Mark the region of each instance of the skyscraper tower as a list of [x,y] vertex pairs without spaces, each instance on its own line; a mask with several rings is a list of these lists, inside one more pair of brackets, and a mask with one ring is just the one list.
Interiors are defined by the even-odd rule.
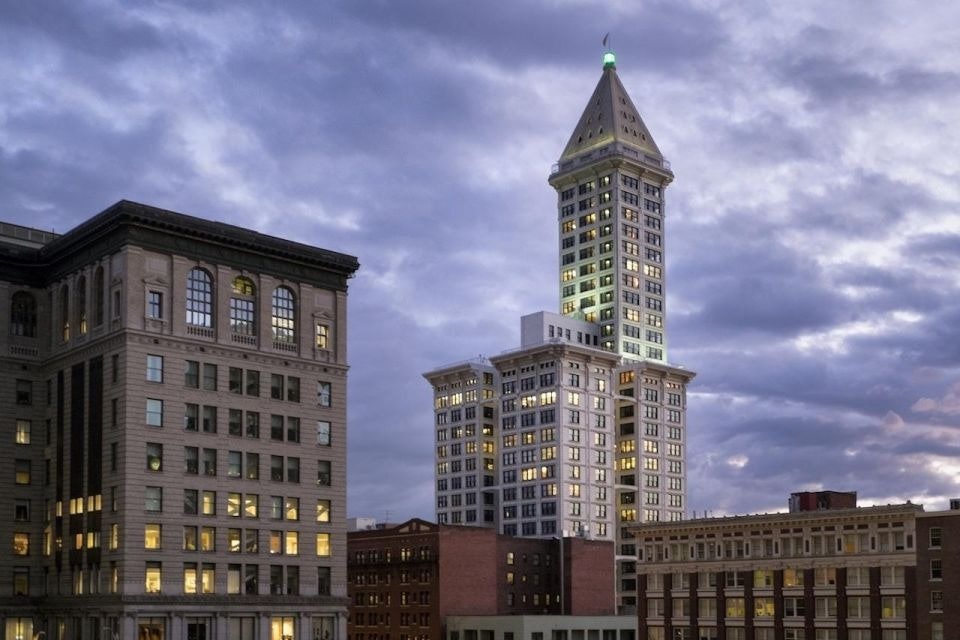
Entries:
[[614,53],[608,51],[604,57],[603,73],[548,181],[558,192],[561,313],[600,325],[600,347],[628,358],[667,362],[665,315],[664,245],[663,238],[664,192],[674,175],[617,75]]
[[665,317],[664,226],[664,191],[674,176],[617,75],[613,52],[605,53],[602,76],[548,180],[558,193],[560,313],[540,312],[521,317],[521,347],[492,357],[454,364],[423,374],[433,387],[436,441],[436,512],[438,522],[496,527],[503,534],[537,537],[574,536],[614,542],[618,612],[631,613],[636,606],[636,548],[628,528],[638,522],[682,520],[686,509],[686,387],[696,373],[667,362]]

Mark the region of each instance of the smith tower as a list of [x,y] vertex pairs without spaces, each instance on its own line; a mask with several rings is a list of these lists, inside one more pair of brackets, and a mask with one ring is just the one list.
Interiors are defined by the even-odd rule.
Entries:
[[614,53],[606,52],[601,77],[548,181],[558,192],[561,314],[580,318],[599,325],[600,347],[629,359],[667,362],[663,231],[664,213],[664,192],[674,175],[617,75]]

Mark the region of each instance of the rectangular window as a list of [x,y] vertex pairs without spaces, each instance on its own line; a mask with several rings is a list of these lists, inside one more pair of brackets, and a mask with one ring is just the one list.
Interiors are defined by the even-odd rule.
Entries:
[[259,371],[253,370],[247,370],[246,373],[247,378],[246,387],[246,395],[250,396],[259,397],[260,393],[260,375]]
[[185,473],[192,474],[199,474],[199,451],[197,447],[189,447],[184,447],[184,455]]
[[248,452],[246,455],[246,478],[252,480],[259,480],[259,453]]
[[17,405],[32,405],[32,382],[29,380],[17,379],[15,383],[15,400]]
[[319,420],[316,425],[317,445],[322,446],[331,446],[331,422]]
[[215,476],[217,473],[217,450],[213,449],[203,448],[203,474],[209,476]]
[[31,438],[32,424],[30,420],[17,419],[15,425],[15,443],[20,444],[27,445],[31,443]]
[[198,431],[199,427],[199,405],[188,403],[185,405],[184,428],[189,431]]
[[284,376],[276,374],[271,374],[271,399],[278,400],[283,400],[284,396],[283,390],[284,384]]
[[331,557],[331,542],[330,533],[316,533],[316,555],[319,557]]
[[203,406],[203,417],[202,422],[203,432],[208,433],[217,433],[217,408],[212,406]]
[[147,295],[147,317],[153,319],[163,319],[163,294],[162,292],[150,290]]
[[236,394],[242,394],[243,390],[243,385],[242,381],[243,375],[243,371],[241,368],[233,367],[229,367],[228,374],[228,392]]
[[331,392],[332,386],[330,382],[318,381],[317,390],[318,388],[318,405],[325,407],[331,407]]
[[216,391],[217,387],[217,365],[204,363],[203,366],[203,389],[205,390]]
[[163,357],[158,355],[147,355],[146,374],[146,380],[152,382],[163,383]]
[[329,325],[317,323],[316,327],[315,336],[315,343],[317,349],[325,350],[329,348]]
[[162,487],[155,487],[147,486],[145,489],[145,510],[149,512],[162,512]]
[[286,470],[287,482],[299,483],[300,479],[300,459],[297,457],[288,457],[287,460]]
[[150,426],[161,427],[163,426],[163,400],[147,398],[146,401],[146,424]]
[[161,443],[146,443],[146,466],[149,471],[157,472],[162,471],[163,452]]
[[146,563],[145,578],[145,593],[160,593],[162,580],[161,571],[161,562],[150,561]]
[[191,388],[199,388],[199,373],[200,369],[199,362],[195,361],[191,361],[187,360],[185,365],[184,380],[184,386]]
[[287,384],[287,400],[291,402],[300,402],[300,378],[296,377],[288,376],[286,380]]

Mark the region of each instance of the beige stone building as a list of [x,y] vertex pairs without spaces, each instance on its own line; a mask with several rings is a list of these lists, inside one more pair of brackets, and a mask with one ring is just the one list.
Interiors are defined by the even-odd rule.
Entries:
[[902,640],[945,636],[930,635],[930,626],[918,630],[916,613],[928,603],[916,599],[917,584],[923,582],[918,570],[918,549],[926,546],[926,539],[917,535],[923,507],[909,503],[888,506],[823,508],[777,513],[642,524],[636,528],[639,637],[655,640]]
[[123,200],[60,237],[10,224],[0,227],[0,371],[0,467],[10,474],[0,485],[0,539],[13,552],[0,555],[0,614],[6,640],[22,638],[160,640],[332,639],[345,637],[346,379],[347,281],[359,265],[354,257]]

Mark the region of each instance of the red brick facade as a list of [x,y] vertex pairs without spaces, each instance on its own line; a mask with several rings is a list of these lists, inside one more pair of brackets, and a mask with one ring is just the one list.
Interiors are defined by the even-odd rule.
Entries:
[[544,614],[611,615],[615,608],[613,544],[576,538],[542,539],[503,536],[488,528],[439,525],[415,519],[394,527],[349,533],[348,540],[348,594],[352,603],[347,640],[429,640],[443,638],[443,621],[447,615],[521,615]]

